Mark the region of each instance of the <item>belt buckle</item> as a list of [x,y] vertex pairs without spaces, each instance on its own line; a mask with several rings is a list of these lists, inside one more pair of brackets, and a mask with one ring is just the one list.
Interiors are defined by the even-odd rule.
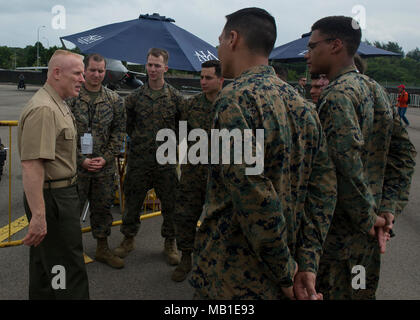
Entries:
[[61,181],[52,181],[44,182],[44,188],[53,189],[54,187],[57,188],[62,188],[70,186],[74,184],[77,180],[77,175],[74,176],[69,178]]

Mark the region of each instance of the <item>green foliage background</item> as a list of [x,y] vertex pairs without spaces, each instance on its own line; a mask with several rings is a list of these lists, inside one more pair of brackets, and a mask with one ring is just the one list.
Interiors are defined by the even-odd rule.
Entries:
[[[420,87],[420,49],[417,47],[405,54],[397,42],[381,43],[377,41],[373,42],[365,41],[369,44],[390,51],[402,54],[402,57],[387,57],[369,58],[365,59],[367,66],[366,74],[381,83],[387,85],[391,85],[403,83],[408,86]],[[15,67],[21,67],[36,66],[37,42],[33,46],[29,45],[24,48],[16,48],[4,46],[0,46],[0,68],[7,69],[15,69]],[[288,76],[287,81],[292,82],[297,81],[299,77],[307,74],[307,70],[305,62],[280,64],[288,69]],[[46,66],[51,56],[55,50],[60,49],[57,46],[46,48],[39,41],[40,66]],[[183,77],[194,76],[198,76],[198,73],[191,73],[183,71],[170,70],[169,74]],[[144,67],[130,65],[131,70],[144,72]],[[70,51],[80,53],[80,49],[76,48]]]
[[[367,65],[366,74],[382,84],[387,85],[394,85],[403,83],[407,86],[420,87],[420,49],[418,48],[412,50],[405,54],[402,48],[395,42],[381,43],[376,41],[372,43],[368,41],[364,41],[368,44],[390,51],[402,54],[402,57],[387,57],[365,58],[364,61]],[[305,76],[307,71],[305,62],[301,62],[297,63],[277,63],[289,70],[287,80],[291,82],[297,81],[300,76]]]
[[[33,46],[29,45],[24,48],[17,48],[4,46],[0,46],[0,68],[7,69],[15,69],[15,67],[32,67],[36,66],[37,52],[37,42]],[[39,46],[40,66],[46,66],[50,58],[55,51],[62,48],[55,46],[46,49],[39,41]],[[80,50],[76,47],[75,49],[69,50],[80,54]]]

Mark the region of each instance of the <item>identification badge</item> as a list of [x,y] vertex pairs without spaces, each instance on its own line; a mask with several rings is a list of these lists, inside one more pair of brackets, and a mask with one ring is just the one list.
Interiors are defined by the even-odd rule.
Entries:
[[81,138],[81,153],[84,154],[92,154],[93,152],[93,141],[91,133],[85,133]]

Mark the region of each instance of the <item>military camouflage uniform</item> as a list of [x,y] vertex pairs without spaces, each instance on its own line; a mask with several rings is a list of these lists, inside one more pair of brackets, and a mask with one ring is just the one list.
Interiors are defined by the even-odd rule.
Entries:
[[173,218],[175,206],[175,191],[178,186],[178,179],[176,171],[176,165],[172,164],[160,165],[156,160],[156,150],[163,143],[156,141],[157,132],[162,129],[171,129],[176,133],[178,129],[179,109],[185,106],[184,98],[178,90],[165,82],[163,89],[155,91],[151,89],[147,83],[125,98],[127,116],[127,133],[130,139],[127,162],[127,172],[124,184],[124,191],[126,202],[121,228],[121,232],[127,237],[133,237],[138,233],[140,226],[139,218],[141,207],[148,190],[154,188],[157,196],[161,202],[163,221],[161,232],[163,238],[175,238]]
[[[111,208],[115,193],[115,158],[120,152],[125,135],[126,115],[122,98],[116,93],[102,86],[100,92],[95,101],[91,101],[89,94],[84,86],[83,86],[78,97],[68,100],[68,103],[76,120],[78,135],[78,155],[77,159],[78,169],[78,186],[82,209],[87,199],[90,201],[90,221],[92,229],[92,234],[94,238],[105,238],[110,235],[113,218],[111,212]],[[106,162],[105,166],[98,172],[90,172],[83,168],[82,164],[85,158],[103,157]],[[90,132],[92,134],[93,146],[93,155],[85,155],[81,154],[80,137],[89,132],[90,120],[92,126]]]
[[305,87],[302,86],[298,84],[295,88],[300,95],[304,98],[306,99],[306,91]]
[[[194,241],[197,223],[200,217],[205,200],[207,181],[208,166],[205,164],[199,164],[195,165],[188,163],[181,166],[181,175],[177,196],[174,222],[177,229],[177,240],[178,248],[183,251],[192,251],[194,246]],[[206,131],[209,138],[210,136],[210,131],[215,112],[212,104],[206,97],[205,93],[200,93],[188,99],[187,110],[181,115],[180,120],[187,121],[188,127],[188,132],[194,129],[199,128]],[[193,145],[196,142],[188,142],[189,146]]]
[[[190,282],[196,290],[195,297],[213,299],[284,299],[281,287],[292,286],[296,261],[300,271],[317,272],[323,241],[327,233],[335,204],[336,190],[336,180],[332,163],[329,158],[319,120],[312,105],[299,96],[295,89],[278,78],[271,66],[256,66],[245,72],[224,88],[215,102],[216,113],[213,129],[264,129],[264,173],[257,175],[245,175],[246,164],[210,165],[204,219],[196,235],[193,273]],[[253,135],[253,154],[255,154],[256,139]]]
[[[380,254],[377,240],[367,234],[373,226],[378,213],[390,212],[398,216],[408,200],[408,195],[415,164],[416,151],[409,139],[407,131],[400,125],[396,111],[390,102],[384,89],[372,79],[357,72],[354,67],[347,67],[337,76],[321,94],[318,110],[328,143],[329,153],[336,167],[338,188],[338,198],[332,224],[324,246],[324,254],[321,259],[318,277],[318,288],[324,295],[324,299],[374,299],[379,280]],[[352,267],[360,265],[366,269],[366,289],[352,290],[352,278],[357,275],[352,273]]]

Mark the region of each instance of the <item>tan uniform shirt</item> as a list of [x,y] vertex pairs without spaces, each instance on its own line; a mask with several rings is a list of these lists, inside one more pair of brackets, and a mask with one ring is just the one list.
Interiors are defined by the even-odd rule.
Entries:
[[76,149],[77,143],[76,138],[77,134],[74,123],[74,118],[67,105],[54,89],[50,85],[46,83],[30,100],[22,112],[19,120],[18,133],[18,149],[21,160],[27,160],[44,159],[45,176],[45,180],[53,180],[71,177],[76,175]]

